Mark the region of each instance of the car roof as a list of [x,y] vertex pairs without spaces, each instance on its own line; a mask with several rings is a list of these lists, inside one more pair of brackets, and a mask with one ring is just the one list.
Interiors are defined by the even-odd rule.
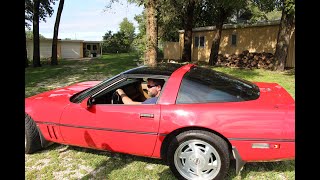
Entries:
[[160,75],[169,76],[175,71],[179,68],[185,65],[186,64],[170,63],[158,63],[157,65],[153,67],[151,66],[146,66],[148,65],[138,67],[133,69],[131,69],[123,73],[124,74],[141,74],[156,75]]

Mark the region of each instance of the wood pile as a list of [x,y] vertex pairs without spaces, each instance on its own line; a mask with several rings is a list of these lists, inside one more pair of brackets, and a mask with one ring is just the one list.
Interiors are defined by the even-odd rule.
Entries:
[[225,55],[219,54],[217,63],[216,64],[217,66],[221,66],[234,67],[240,68],[255,69],[255,68],[262,69],[271,69],[274,65],[274,55],[271,53],[261,52],[263,53],[250,53],[247,49],[240,54],[236,55],[237,54]]

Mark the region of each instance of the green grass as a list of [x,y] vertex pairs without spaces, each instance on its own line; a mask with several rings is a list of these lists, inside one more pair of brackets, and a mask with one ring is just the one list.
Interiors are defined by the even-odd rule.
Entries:
[[243,69],[228,68],[222,67],[215,67],[214,70],[220,71],[234,76],[254,82],[275,82],[284,87],[293,98],[295,98],[295,77],[294,70],[289,70],[282,72],[269,71],[261,69],[255,69],[251,70]]
[[[161,160],[124,154],[107,152],[77,147],[54,144],[44,150],[31,155],[25,155],[25,173],[26,179],[81,179],[85,180],[90,179],[127,180],[132,179],[141,179],[148,180],[152,179],[167,180],[175,179],[168,166],[164,164]],[[25,73],[25,98],[44,91],[86,80],[101,80],[110,77],[130,68],[136,67],[136,63],[132,59],[138,59],[138,56],[127,54],[120,54],[118,55],[104,55],[103,57],[92,60],[82,61],[74,61],[61,60],[58,66],[43,65],[41,68],[26,68]],[[232,163],[226,179],[231,180],[249,180],[253,179],[278,180],[288,180],[295,179],[295,160],[290,161],[274,162],[247,163],[239,175],[235,175],[235,165]],[[219,67],[212,68],[250,81],[276,82],[281,85],[295,98],[295,80],[294,72],[290,71],[281,72],[274,72],[262,70],[244,70]]]

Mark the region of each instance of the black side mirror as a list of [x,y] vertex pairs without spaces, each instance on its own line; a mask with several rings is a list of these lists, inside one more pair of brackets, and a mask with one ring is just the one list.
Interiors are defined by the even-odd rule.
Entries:
[[89,98],[87,102],[87,107],[89,108],[94,104],[95,100],[95,98]]
[[86,109],[90,109],[88,108],[92,107],[93,104],[95,100],[94,98],[89,97],[85,99],[81,102],[80,106]]

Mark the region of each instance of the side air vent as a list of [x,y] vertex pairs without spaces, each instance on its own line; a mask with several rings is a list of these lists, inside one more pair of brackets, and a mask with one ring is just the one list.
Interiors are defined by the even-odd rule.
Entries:
[[49,135],[51,139],[58,139],[57,134],[56,136],[56,131],[54,126],[47,126],[47,130]]
[[58,139],[56,135],[54,126],[52,126],[53,136],[54,134],[55,139]]
[[47,130],[50,137],[51,138],[52,138],[49,128],[49,126],[47,126]]

